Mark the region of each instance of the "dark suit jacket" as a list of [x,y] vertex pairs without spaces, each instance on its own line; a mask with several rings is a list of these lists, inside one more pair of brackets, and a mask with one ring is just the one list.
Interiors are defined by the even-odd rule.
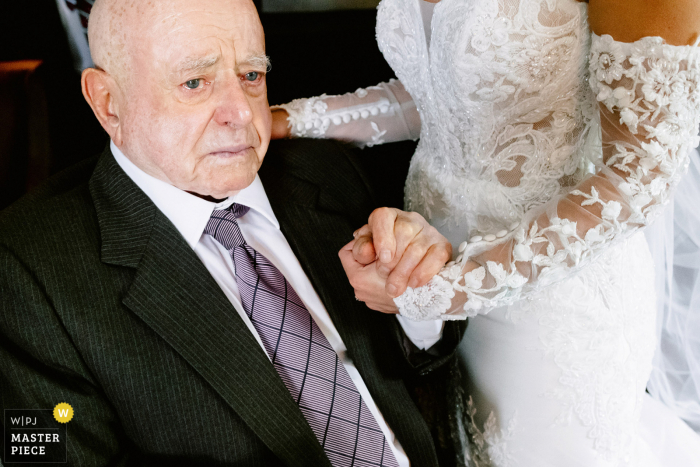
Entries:
[[[172,224],[123,172],[107,149],[97,160],[88,161],[52,179],[49,184],[0,213],[0,408],[52,408],[59,402],[69,402],[76,414],[69,424],[69,465],[148,464],[330,466],[312,431],[264,353],[212,277]],[[371,311],[355,299],[336,253],[352,236],[352,231],[364,223],[373,207],[371,193],[350,154],[335,143],[292,141],[273,144],[260,172],[269,200],[287,239],[327,309],[380,410],[416,467],[438,465],[429,430],[409,395],[404,379],[409,374],[427,373],[449,359],[464,329],[459,325],[447,325],[440,354],[426,358],[410,354],[394,317]]]

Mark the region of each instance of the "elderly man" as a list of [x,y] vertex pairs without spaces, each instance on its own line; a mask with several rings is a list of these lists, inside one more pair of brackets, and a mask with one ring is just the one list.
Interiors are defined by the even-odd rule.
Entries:
[[[47,409],[65,401],[76,413],[67,426],[69,465],[159,464],[343,466],[436,466],[438,461],[431,436],[404,383],[405,375],[428,372],[447,361],[463,330],[457,325],[401,325],[393,316],[372,311],[355,298],[336,254],[373,208],[368,190],[348,155],[332,143],[283,142],[261,170],[271,135],[265,76],[268,67],[261,25],[250,0],[97,0],[88,28],[95,68],[83,72],[83,93],[112,142],[99,158],[72,169],[5,211],[0,219],[0,397],[3,409]],[[418,219],[398,217],[397,232],[409,232],[394,256],[395,265],[407,242],[446,244]],[[353,281],[375,281],[383,291],[382,272],[375,266],[352,265],[351,243],[341,254]],[[419,352],[439,341],[429,352]]]

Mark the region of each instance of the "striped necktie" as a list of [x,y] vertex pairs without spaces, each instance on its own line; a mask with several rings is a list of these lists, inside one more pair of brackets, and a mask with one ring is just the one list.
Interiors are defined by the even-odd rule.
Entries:
[[249,207],[235,203],[227,209],[214,211],[204,231],[215,239],[230,252],[235,266],[235,275],[243,308],[259,335],[274,367],[309,424],[334,467],[376,466],[387,467],[399,467],[382,432],[334,350],[294,290],[279,270],[245,241],[236,220],[248,212]]

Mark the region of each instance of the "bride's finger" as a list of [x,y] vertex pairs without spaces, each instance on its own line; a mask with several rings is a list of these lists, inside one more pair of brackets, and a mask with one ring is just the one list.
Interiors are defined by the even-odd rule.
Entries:
[[375,209],[369,217],[369,226],[372,233],[374,244],[374,248],[381,263],[388,263],[392,261],[394,257],[396,248],[396,243],[394,230],[394,226],[399,210],[384,207]]
[[[420,242],[425,240],[417,235],[421,230],[417,230],[414,225],[408,226],[397,219],[395,226],[395,250],[393,259],[387,263],[379,263],[377,266],[378,275],[386,280],[402,259],[405,254],[407,249],[415,242]],[[402,217],[403,213],[399,215],[399,219]]]
[[429,242],[421,238],[409,245],[396,266],[387,278],[386,289],[386,293],[391,297],[396,297],[405,292],[410,277],[412,273],[419,264],[426,254],[430,246]]
[[426,236],[423,234],[426,223],[422,217],[416,213],[408,212],[399,212],[394,227],[394,234],[396,245],[394,259],[390,265],[392,270],[398,262],[399,262],[405,251],[410,245],[416,242],[424,241]]
[[425,285],[429,282],[431,278],[437,274],[450,258],[452,249],[449,244],[435,244],[430,246],[426,254],[410,275],[408,282],[408,286],[412,288],[420,287]]

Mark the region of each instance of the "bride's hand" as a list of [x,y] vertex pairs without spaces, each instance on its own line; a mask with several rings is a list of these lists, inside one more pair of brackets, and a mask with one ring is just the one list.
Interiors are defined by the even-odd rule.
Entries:
[[386,279],[385,290],[389,297],[396,297],[405,292],[407,286],[414,288],[427,284],[452,257],[452,245],[420,215],[414,212],[406,212],[392,208],[378,208],[370,215],[368,223],[356,232],[352,251],[354,260],[362,264],[370,264],[376,260],[375,269],[379,278]]
[[283,109],[273,109],[271,112],[272,117],[271,132],[271,139],[284,139],[290,137],[290,130],[287,119],[288,115],[287,111]]

